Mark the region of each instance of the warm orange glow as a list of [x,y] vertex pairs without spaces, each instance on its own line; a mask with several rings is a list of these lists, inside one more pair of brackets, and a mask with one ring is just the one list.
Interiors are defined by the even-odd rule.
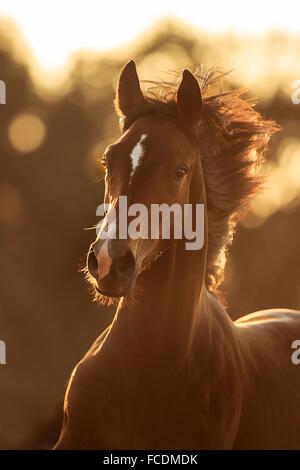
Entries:
[[269,162],[265,164],[265,169],[268,176],[265,191],[254,200],[252,206],[252,210],[255,216],[263,220],[271,215],[281,208],[285,207],[292,203],[300,195],[300,140],[295,138],[286,138],[283,142],[279,152],[279,157],[277,162]]
[[[2,140],[1,147],[0,220],[1,234],[0,335],[8,344],[8,365],[1,368],[0,449],[51,448],[56,437],[58,421],[61,417],[61,403],[70,370],[97,332],[107,326],[111,314],[91,303],[83,277],[78,272],[84,265],[89,244],[95,239],[96,208],[104,199],[104,169],[100,162],[105,148],[119,138],[120,131],[113,103],[120,70],[131,58],[135,60],[143,89],[152,87],[143,80],[173,80],[166,72],[179,71],[192,64],[232,71],[222,84],[222,89],[243,88],[247,90],[245,97],[257,99],[257,108],[264,118],[276,120],[283,129],[272,137],[262,172],[267,174],[265,189],[253,202],[232,245],[223,291],[233,319],[251,311],[278,306],[300,308],[300,253],[298,245],[300,226],[300,104],[296,103],[300,94],[300,52],[299,2],[287,0],[282,4],[253,0],[246,5],[233,0],[218,2],[187,0],[164,0],[113,2],[90,0],[83,2],[0,0],[0,83],[6,98],[0,106]],[[137,304],[148,285],[138,284]],[[236,196],[225,190],[223,202]],[[225,252],[221,252],[219,268],[225,263]],[[152,187],[161,182],[159,174]]]

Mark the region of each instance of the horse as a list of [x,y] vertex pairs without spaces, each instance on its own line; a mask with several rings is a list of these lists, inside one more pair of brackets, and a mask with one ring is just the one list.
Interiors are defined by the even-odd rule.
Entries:
[[[117,87],[115,105],[121,128],[121,137],[106,149],[102,159],[105,169],[105,199],[112,209],[118,207],[120,195],[126,195],[130,204],[141,203],[149,208],[154,203],[204,205],[204,241],[202,249],[188,250],[183,239],[161,237],[161,223],[158,237],[101,238],[99,234],[91,246],[87,258],[87,270],[90,281],[100,302],[117,301],[117,311],[111,324],[99,337],[73,371],[65,394],[63,423],[60,436],[54,449],[166,449],[300,449],[300,368],[291,361],[292,342],[300,337],[300,312],[287,309],[274,309],[259,311],[232,321],[218,292],[218,288],[223,279],[227,251],[237,224],[248,203],[262,185],[261,168],[271,136],[279,128],[274,121],[264,119],[255,109],[253,100],[245,99],[243,89],[224,91],[218,85],[223,76],[216,69],[187,68],[171,82],[154,82],[146,91],[142,91],[134,61],[130,61],[121,71]],[[109,209],[101,226],[108,226]]]

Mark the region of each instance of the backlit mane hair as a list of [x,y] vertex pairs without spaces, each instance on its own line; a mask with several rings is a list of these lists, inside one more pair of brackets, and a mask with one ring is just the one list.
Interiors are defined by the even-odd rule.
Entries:
[[[190,70],[196,78],[200,86],[203,100],[203,118],[199,123],[196,130],[196,140],[202,160],[207,198],[208,228],[208,247],[206,277],[206,286],[212,291],[216,289],[223,280],[227,251],[232,240],[236,224],[243,210],[249,201],[260,188],[262,183],[262,178],[259,172],[269,140],[272,134],[279,130],[279,126],[272,120],[264,120],[260,114],[253,109],[256,101],[242,98],[245,93],[245,89],[236,89],[228,91],[222,91],[222,79],[227,75],[212,67],[205,74],[202,67],[191,67]],[[176,95],[181,79],[181,74],[176,72],[170,72],[171,81],[144,81],[149,84],[144,93],[148,101],[147,112],[152,112],[170,118],[178,119],[176,103]],[[125,127],[131,124],[124,122]]]

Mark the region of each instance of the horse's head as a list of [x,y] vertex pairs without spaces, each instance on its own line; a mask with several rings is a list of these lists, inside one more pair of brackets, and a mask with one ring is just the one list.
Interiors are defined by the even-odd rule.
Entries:
[[[197,195],[202,194],[203,184],[202,172],[198,148],[193,139],[193,129],[201,117],[202,100],[199,84],[191,72],[185,70],[175,98],[168,104],[155,102],[145,98],[141,90],[134,62],[130,61],[124,68],[121,73],[117,90],[116,107],[123,120],[123,132],[121,137],[106,149],[103,162],[106,169],[105,184],[105,199],[110,204],[96,241],[91,245],[87,261],[87,267],[99,292],[105,296],[116,297],[127,295],[130,291],[139,272],[152,261],[165,249],[174,242],[174,236],[167,240],[162,235],[164,220],[163,212],[157,226],[153,227],[151,216],[151,207],[155,204],[167,204],[169,208],[175,203],[178,207],[190,202],[195,202],[195,186]],[[124,231],[124,222],[127,228],[135,226],[141,234],[147,224],[148,238],[129,231],[124,236],[120,236],[119,228]],[[128,220],[121,219],[119,212],[121,201],[120,196],[127,196]],[[136,204],[142,205],[145,209],[139,222],[132,220],[133,214],[140,214],[140,208]],[[104,230],[107,236],[102,237]],[[169,231],[172,235],[174,227]],[[174,226],[174,217],[171,222]]]

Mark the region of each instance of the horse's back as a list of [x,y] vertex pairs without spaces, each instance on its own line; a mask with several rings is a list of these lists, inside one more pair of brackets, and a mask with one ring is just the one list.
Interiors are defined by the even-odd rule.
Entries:
[[239,339],[244,383],[244,395],[240,427],[236,442],[235,448],[267,448],[271,449],[282,448],[300,448],[300,391],[300,364],[296,365],[292,360],[294,340],[300,340],[300,312],[286,309],[271,309],[258,312],[242,317],[235,322]]
[[236,325],[240,325],[251,322],[251,323],[261,321],[300,321],[300,311],[296,310],[281,308],[283,309],[268,309],[255,312],[251,313],[252,314],[245,315],[237,319],[235,322]]

